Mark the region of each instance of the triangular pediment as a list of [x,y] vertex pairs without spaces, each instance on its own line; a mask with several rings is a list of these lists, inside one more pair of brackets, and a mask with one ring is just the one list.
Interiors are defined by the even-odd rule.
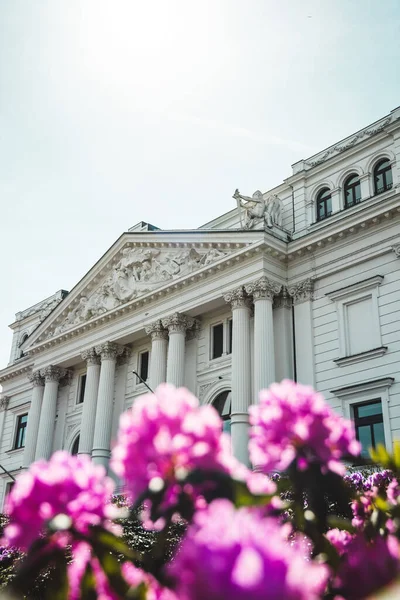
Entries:
[[263,232],[199,232],[160,232],[132,233],[123,234],[102,258],[75,287],[65,299],[31,335],[24,346],[24,352],[53,338],[66,335],[71,331],[94,322],[124,306],[130,305],[142,297],[147,297],[155,291],[207,269],[260,240],[263,236]]

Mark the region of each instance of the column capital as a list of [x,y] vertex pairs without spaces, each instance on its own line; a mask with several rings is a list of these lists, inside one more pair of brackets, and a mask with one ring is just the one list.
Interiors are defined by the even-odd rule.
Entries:
[[2,396],[0,399],[0,412],[8,410],[7,409],[9,404],[10,398],[9,396]]
[[187,332],[187,333],[186,337],[187,341],[198,338],[200,333],[201,327],[201,323],[200,319],[194,319],[194,322],[192,327]]
[[115,359],[123,353],[124,347],[119,345],[115,343],[109,342],[108,341],[103,344],[96,346],[95,349],[96,353],[100,356],[102,361],[105,360],[111,360]]
[[117,357],[117,366],[121,366],[127,363],[128,362],[131,355],[131,348],[124,346],[123,349],[122,353]]
[[41,372],[42,371],[38,370],[33,372],[28,375],[28,380],[32,383],[33,387],[42,386],[46,385],[45,384],[44,378],[41,374]]
[[397,258],[400,258],[400,243],[399,243],[392,246],[392,250]]
[[274,297],[281,291],[282,285],[275,282],[264,276],[255,281],[245,285],[245,290],[248,295],[253,297],[254,302],[261,299],[268,299],[272,301]]
[[62,379],[70,376],[71,372],[63,368],[51,365],[50,365],[40,370],[40,376],[44,378],[46,383],[53,382],[58,382]]
[[273,308],[286,308],[291,309],[293,304],[293,302],[292,298],[289,294],[287,287],[288,286],[282,286],[282,288],[279,294],[274,297],[273,306]]
[[232,309],[240,308],[242,307],[251,308],[251,300],[248,296],[243,286],[239,286],[239,287],[224,294],[224,298],[225,302],[231,304]]
[[185,315],[177,312],[172,315],[163,319],[162,320],[162,325],[168,330],[169,334],[174,333],[186,333],[186,330],[191,328],[194,324],[194,319]]
[[96,349],[93,347],[86,350],[81,353],[81,357],[87,364],[88,365],[99,365],[100,363],[100,356],[96,353]]
[[298,304],[305,301],[314,300],[313,292],[314,294],[314,278],[308,278],[303,281],[291,286],[287,288],[289,295],[293,297],[294,304]]
[[158,320],[145,327],[146,334],[151,336],[152,341],[157,340],[168,340],[168,331],[163,326],[161,319]]

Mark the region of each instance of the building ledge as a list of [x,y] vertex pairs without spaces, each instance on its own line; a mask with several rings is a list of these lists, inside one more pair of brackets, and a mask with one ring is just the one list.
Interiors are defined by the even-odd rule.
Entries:
[[5,453],[8,455],[14,455],[24,451],[24,447],[20,447],[22,448],[16,448],[8,450]]
[[358,363],[367,360],[380,357],[384,355],[387,352],[388,348],[387,346],[384,346],[363,352],[353,355],[334,359],[335,364],[340,367],[346,366]]
[[394,382],[394,377],[385,377],[379,379],[371,380],[364,382],[347,386],[341,388],[337,388],[330,391],[330,393],[338,397],[339,398],[343,398],[355,395],[359,395],[365,392],[376,390],[388,389]]

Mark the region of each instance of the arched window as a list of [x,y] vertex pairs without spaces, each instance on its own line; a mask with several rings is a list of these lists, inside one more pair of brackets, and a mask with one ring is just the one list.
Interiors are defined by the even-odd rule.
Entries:
[[76,437],[71,450],[71,455],[77,455],[78,453],[79,443],[80,437],[79,435]]
[[325,188],[320,191],[317,197],[316,205],[317,215],[317,221],[320,221],[328,217],[332,214],[332,203],[331,196],[329,188]]
[[392,171],[389,159],[382,159],[376,166],[374,170],[374,189],[375,195],[391,189],[393,184]]
[[344,207],[347,208],[359,203],[361,200],[361,187],[359,178],[357,174],[351,174],[346,180],[344,186]]
[[231,429],[231,391],[224,391],[217,396],[213,402],[213,407],[217,410],[223,421],[223,431],[229,433]]
[[28,333],[24,333],[22,336],[20,341],[18,345],[19,351],[18,357],[16,358],[21,358],[24,356],[24,352],[21,349],[21,347],[28,338],[29,337]]

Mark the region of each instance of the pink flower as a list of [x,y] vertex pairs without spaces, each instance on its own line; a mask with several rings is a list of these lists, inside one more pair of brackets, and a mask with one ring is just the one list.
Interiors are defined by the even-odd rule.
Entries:
[[178,600],[175,594],[167,588],[161,586],[154,577],[139,568],[138,568],[131,563],[124,563],[122,566],[122,572],[129,585],[135,588],[142,584],[146,587],[146,600]]
[[119,477],[123,478],[132,499],[137,499],[148,487],[151,481],[163,480],[171,488],[169,493],[172,504],[175,492],[173,488],[180,476],[194,469],[231,471],[232,458],[227,449],[222,432],[222,422],[216,410],[211,406],[199,406],[198,400],[187,390],[183,388],[177,389],[170,385],[161,384],[154,394],[147,394],[136,400],[132,408],[121,416],[117,443],[112,452],[111,467]]
[[260,403],[250,408],[250,438],[249,447],[252,463],[266,472],[274,470],[285,470],[296,457],[299,469],[305,469],[311,463],[316,462],[321,464],[323,470],[329,469],[344,475],[345,468],[339,461],[346,455],[357,456],[360,451],[360,444],[355,438],[352,423],[335,414],[320,394],[310,388],[285,379],[281,384],[272,384],[269,389],[260,391]]
[[347,531],[335,528],[330,530],[325,534],[330,543],[334,546],[337,551],[339,555],[342,555],[346,550],[349,544],[354,537],[355,536]]
[[400,563],[399,542],[395,537],[390,535],[386,538],[379,536],[371,541],[367,541],[362,534],[358,534],[348,543],[342,556],[342,562],[333,583],[335,591],[348,600],[360,600],[370,596],[376,591],[388,584],[400,574]]
[[120,600],[120,595],[113,591],[110,585],[109,581],[102,568],[98,560],[92,553],[90,545],[85,542],[79,542],[72,545],[73,559],[68,566],[68,575],[69,583],[68,600],[81,600],[82,596],[81,591],[82,580],[86,572],[87,567],[90,565],[93,573],[94,585],[98,600]]
[[317,600],[325,589],[328,573],[326,566],[315,564],[308,560],[301,544],[287,542],[287,530],[281,527],[278,521],[272,518],[262,518],[259,512],[244,508],[236,510],[229,501],[220,499],[211,503],[208,508],[195,514],[193,523],[189,528],[174,562],[169,567],[169,572],[176,581],[176,591],[180,600],[285,600]]
[[114,488],[114,482],[105,476],[104,468],[93,464],[88,456],[71,456],[68,452],[55,452],[48,462],[40,461],[32,464],[29,470],[19,476],[6,502],[6,512],[11,519],[4,531],[4,539],[8,545],[13,545],[25,550],[38,538],[43,531],[46,523],[61,513],[70,518],[75,529],[84,534],[88,531],[89,526],[101,524],[107,519],[108,503]]

